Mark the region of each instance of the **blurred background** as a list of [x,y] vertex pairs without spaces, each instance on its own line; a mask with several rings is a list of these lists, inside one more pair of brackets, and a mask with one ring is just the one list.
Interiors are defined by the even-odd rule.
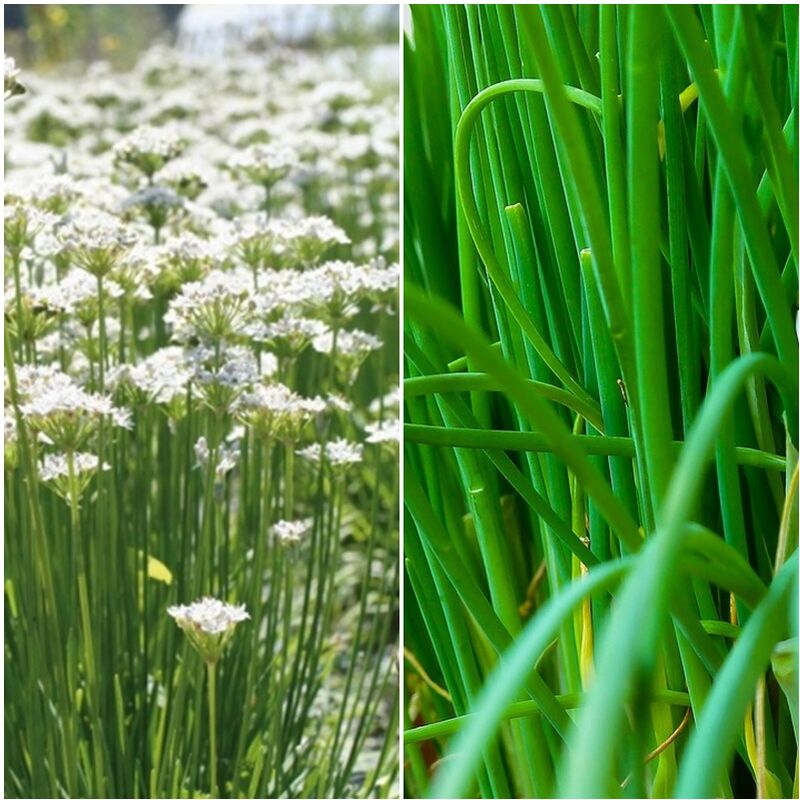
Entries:
[[173,45],[196,56],[220,57],[230,49],[256,48],[260,45],[276,44],[306,49],[321,49],[333,46],[370,49],[379,66],[398,71],[397,46],[398,5],[394,4],[350,5],[299,5],[295,4],[247,5],[143,4],[132,5],[44,4],[8,4],[4,5],[4,51],[28,66],[46,71],[68,62],[107,60],[116,68],[129,68],[142,51],[159,42]]

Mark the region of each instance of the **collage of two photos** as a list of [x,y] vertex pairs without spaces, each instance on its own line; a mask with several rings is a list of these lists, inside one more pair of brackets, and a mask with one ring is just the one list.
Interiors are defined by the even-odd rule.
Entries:
[[303,4],[6,4],[4,8],[4,796],[12,798],[785,798],[798,797],[798,10],[794,5]]

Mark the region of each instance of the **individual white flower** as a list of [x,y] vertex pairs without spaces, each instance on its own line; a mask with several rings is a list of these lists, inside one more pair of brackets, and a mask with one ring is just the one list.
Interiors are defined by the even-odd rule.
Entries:
[[205,468],[207,465],[210,453],[207,438],[204,436],[200,436],[196,442],[193,449],[195,454],[196,464],[195,466],[199,468]]
[[215,475],[218,482],[222,480],[226,474],[232,471],[237,465],[240,455],[239,442],[234,442],[229,445],[223,444],[220,446],[215,469]]
[[213,664],[218,661],[238,624],[251,618],[244,605],[233,605],[211,597],[205,597],[188,605],[176,605],[168,607],[167,612],[187,635],[190,641],[207,663]]

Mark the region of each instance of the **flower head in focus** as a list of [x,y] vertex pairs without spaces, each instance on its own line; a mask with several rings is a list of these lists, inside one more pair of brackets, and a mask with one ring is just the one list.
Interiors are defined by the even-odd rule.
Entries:
[[173,326],[173,339],[184,340],[195,337],[204,342],[216,343],[235,339],[251,320],[255,305],[251,295],[250,282],[234,273],[215,270],[206,275],[203,280],[184,284],[180,293],[171,300],[165,321]]
[[102,422],[124,428],[131,428],[131,414],[126,410],[115,406],[108,396],[89,393],[73,382],[69,376],[57,370],[38,370],[32,368],[19,371],[20,410],[32,430],[59,449],[67,453],[77,453],[97,432]]
[[95,209],[82,209],[73,215],[58,231],[57,235],[63,252],[69,255],[74,264],[98,278],[108,274],[136,242],[136,235],[120,219],[108,213]]
[[[80,498],[87,489],[92,478],[99,468],[100,464],[98,457],[91,453],[78,452],[71,455],[58,454],[47,454],[39,468],[39,479],[63,499],[69,503],[74,490],[75,497]],[[101,468],[105,471],[110,469],[110,464],[104,463]],[[70,466],[70,457],[73,463]]]
[[245,605],[233,605],[211,597],[205,597],[188,605],[177,605],[168,607],[167,612],[185,633],[191,643],[206,662],[212,664],[219,660],[231,638],[237,624],[250,618],[250,614],[245,610]]

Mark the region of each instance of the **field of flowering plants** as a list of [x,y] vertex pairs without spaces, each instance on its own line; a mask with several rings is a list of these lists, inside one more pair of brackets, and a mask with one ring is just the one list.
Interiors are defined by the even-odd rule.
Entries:
[[398,87],[373,83],[355,56],[275,47],[202,62],[161,46],[144,53],[132,71],[120,75],[103,64],[41,76],[5,59],[5,797],[387,797],[398,792],[397,615],[398,573]]

